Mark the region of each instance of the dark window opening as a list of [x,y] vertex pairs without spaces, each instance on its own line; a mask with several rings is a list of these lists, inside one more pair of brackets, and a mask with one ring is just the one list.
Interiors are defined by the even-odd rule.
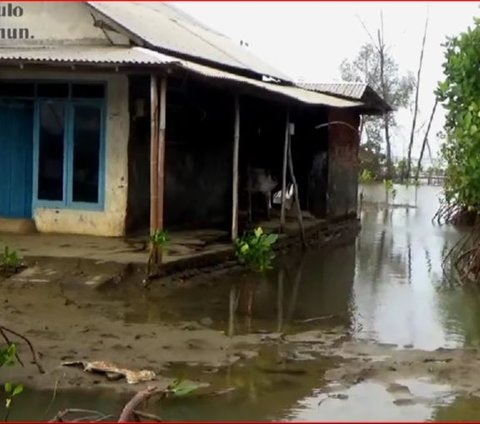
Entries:
[[37,87],[37,94],[39,97],[60,98],[69,98],[69,83],[39,83]]
[[28,83],[6,82],[0,82],[0,97],[34,97],[34,89],[35,87],[33,83]]
[[63,200],[64,160],[65,111],[65,105],[62,103],[42,103],[40,111],[39,134],[39,152],[38,175],[38,199],[42,200],[59,201]]
[[72,98],[90,98],[103,99],[105,96],[105,89],[104,85],[100,84],[72,84]]
[[73,136],[73,189],[72,198],[73,202],[78,202],[97,203],[99,199],[98,196],[100,164],[99,161],[101,130],[101,112],[99,108],[90,106],[76,105],[74,109]]

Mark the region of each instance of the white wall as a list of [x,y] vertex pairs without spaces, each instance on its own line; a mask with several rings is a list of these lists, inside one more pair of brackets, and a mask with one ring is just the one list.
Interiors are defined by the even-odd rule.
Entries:
[[79,210],[39,208],[34,210],[34,219],[38,230],[42,232],[48,232],[112,236],[123,236],[125,229],[125,222],[127,203],[128,175],[128,149],[129,127],[128,98],[128,79],[125,75],[115,74],[97,74],[85,75],[74,73],[31,72],[17,71],[6,71],[0,69],[0,79],[27,79],[82,80],[107,81],[107,100],[105,178],[105,206],[103,211],[83,211]]
[[[115,44],[127,44],[127,39],[109,32],[107,38],[103,30],[94,25],[94,16],[98,13],[93,13],[90,7],[84,2],[0,2],[0,46],[22,46],[34,44],[49,45],[57,44],[104,45],[110,45],[113,37]],[[14,13],[21,16],[12,16]]]

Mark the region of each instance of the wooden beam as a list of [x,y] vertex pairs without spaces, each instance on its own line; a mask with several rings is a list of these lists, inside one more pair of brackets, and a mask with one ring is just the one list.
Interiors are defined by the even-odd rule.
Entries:
[[289,111],[287,108],[286,117],[285,135],[284,146],[284,150],[282,172],[282,187],[281,204],[280,227],[280,231],[283,232],[285,228],[285,211],[286,191],[286,187],[287,167],[289,146],[290,134],[290,120]]
[[162,230],[164,229],[164,203],[165,181],[165,146],[166,142],[165,138],[166,128],[166,109],[167,81],[167,77],[162,77],[160,84],[160,94],[159,117],[158,146],[158,201],[157,212],[158,216],[157,223],[157,229]]
[[150,104],[151,126],[150,155],[150,234],[152,235],[158,227],[158,152],[159,148],[158,139],[158,90],[157,77],[152,74],[150,78]]
[[239,174],[239,153],[240,131],[240,111],[239,96],[236,94],[234,98],[234,132],[233,155],[233,164],[232,187],[232,217],[231,236],[233,242],[238,238],[238,208]]

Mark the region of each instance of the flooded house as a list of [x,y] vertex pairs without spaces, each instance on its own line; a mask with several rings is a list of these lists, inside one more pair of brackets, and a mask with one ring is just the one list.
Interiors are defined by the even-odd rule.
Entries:
[[390,108],[371,88],[363,84],[297,84],[290,78],[250,53],[247,48],[212,30],[170,5],[157,2],[1,2],[0,7],[0,173],[0,231],[10,230],[102,236],[145,234],[156,229],[181,230],[216,229],[233,239],[252,222],[278,219],[282,191],[291,214],[292,179],[287,170],[287,151],[289,146],[302,211],[313,220],[355,218],[357,206],[357,169],[360,119],[363,114],[383,114]]

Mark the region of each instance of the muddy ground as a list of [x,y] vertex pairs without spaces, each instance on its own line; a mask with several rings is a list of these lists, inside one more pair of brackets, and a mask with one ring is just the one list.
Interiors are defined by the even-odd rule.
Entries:
[[[106,388],[121,392],[132,392],[152,384],[166,387],[180,372],[183,377],[209,384],[210,390],[216,392],[230,389],[220,377],[231,364],[254,363],[258,372],[288,378],[296,376],[321,380],[325,383],[325,391],[338,391],[367,380],[384,383],[400,403],[415,402],[408,388],[396,382],[401,379],[426,377],[433,382],[446,383],[459,393],[480,396],[480,382],[476,373],[480,364],[480,352],[476,349],[439,350],[431,352],[415,350],[407,346],[384,345],[352,340],[349,329],[341,325],[310,323],[294,333],[260,332],[229,337],[223,327],[207,316],[198,316],[198,320],[128,320],[129,307],[150,294],[142,284],[143,272],[107,263],[73,262],[60,262],[50,259],[33,263],[24,271],[0,282],[1,324],[24,334],[30,339],[39,353],[46,372],[42,374],[29,362],[30,356],[26,344],[18,342],[20,354],[26,365],[2,369],[2,377],[37,389],[88,388]],[[62,366],[62,361],[109,361],[130,369],[145,369],[154,371],[157,376],[154,382],[131,385],[122,380],[111,381],[103,375],[87,373],[80,369]],[[198,304],[208,301],[211,285],[221,283],[210,275],[201,274],[186,281],[155,281],[157,290],[174,291],[179,284],[188,285],[197,290],[205,286],[205,298],[198,297]],[[129,299],[110,297],[103,292],[108,287],[107,293],[126,287]]]

